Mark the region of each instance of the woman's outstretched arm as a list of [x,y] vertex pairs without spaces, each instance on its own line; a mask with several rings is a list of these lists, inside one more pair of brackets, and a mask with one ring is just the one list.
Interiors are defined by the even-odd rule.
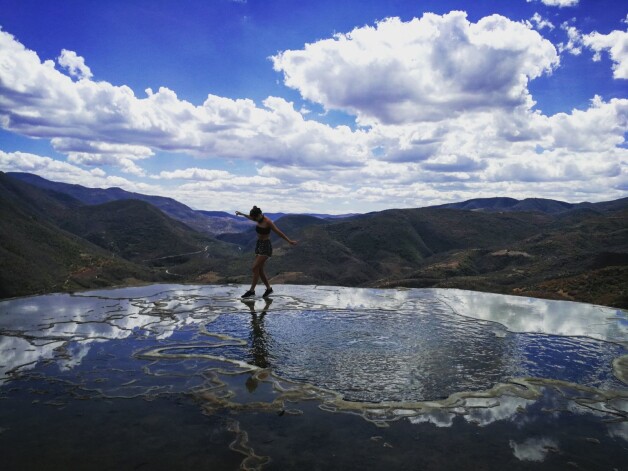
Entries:
[[283,232],[279,230],[275,224],[271,221],[270,220],[270,225],[271,229],[290,244],[292,245],[296,245],[298,241],[294,241],[288,238]]
[[254,221],[254,219],[247,214],[243,213],[239,211],[237,211],[235,212],[236,216],[243,216],[252,221]]

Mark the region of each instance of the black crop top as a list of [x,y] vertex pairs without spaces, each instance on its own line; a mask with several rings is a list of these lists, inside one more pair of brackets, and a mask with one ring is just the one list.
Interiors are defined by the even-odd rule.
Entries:
[[256,232],[259,234],[263,234],[265,235],[270,234],[271,228],[269,227],[263,228],[265,227],[256,226]]

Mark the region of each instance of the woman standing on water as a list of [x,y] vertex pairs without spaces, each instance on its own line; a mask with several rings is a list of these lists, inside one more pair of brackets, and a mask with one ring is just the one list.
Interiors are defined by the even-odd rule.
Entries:
[[266,288],[263,297],[269,296],[273,291],[264,272],[264,266],[268,258],[272,257],[272,245],[270,239],[270,234],[271,230],[292,245],[296,245],[298,243],[290,239],[277,228],[276,226],[268,217],[264,216],[260,208],[254,206],[250,211],[249,215],[236,211],[235,215],[241,215],[252,221],[256,222],[257,241],[255,251],[256,257],[253,266],[253,278],[251,287],[247,292],[242,295],[242,298],[250,297],[255,295],[255,288],[260,277]]

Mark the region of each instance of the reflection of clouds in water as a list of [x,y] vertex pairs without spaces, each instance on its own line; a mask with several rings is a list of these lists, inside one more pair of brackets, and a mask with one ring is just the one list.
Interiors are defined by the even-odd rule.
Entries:
[[468,422],[481,426],[486,426],[498,421],[509,420],[514,421],[518,414],[536,401],[513,396],[503,395],[503,396],[484,398],[475,398],[471,397],[464,400],[464,405],[453,410],[443,409],[436,409],[407,419],[413,424],[426,423],[431,423],[438,427],[448,427],[452,426],[454,417],[460,416]]
[[622,439],[628,443],[628,422],[624,421],[620,422],[614,422],[607,425],[608,429],[608,433],[611,438],[617,438]]
[[409,298],[410,291],[406,290],[382,290],[358,288],[324,287],[320,287],[312,290],[302,291],[297,295],[303,301],[323,306],[332,309],[365,310],[377,309],[378,310],[393,310],[400,309]]
[[506,420],[513,420],[522,409],[535,402],[535,401],[513,396],[504,395],[497,398],[475,400],[475,401],[466,400],[466,404],[470,413],[464,417],[467,421],[475,423],[481,426],[485,426],[497,421]]
[[[542,332],[564,335],[591,333],[592,329],[614,338],[622,327],[616,322],[608,320],[616,311],[595,306],[455,290],[396,289],[390,290],[332,287],[310,287],[282,285],[274,299],[272,323],[266,328],[273,330],[273,343],[269,347],[269,354],[283,355],[281,368],[323,368],[330,387],[343,382],[356,391],[378,388],[395,394],[396,390],[412,390],[423,397],[453,392],[443,390],[441,378],[462,378],[459,387],[482,388],[522,371],[535,371],[536,359],[530,364],[531,355],[559,355],[559,349],[547,350],[543,338],[518,345],[507,339],[502,342],[490,340],[505,337],[504,327],[517,332]],[[87,352],[89,343],[95,339],[120,340],[136,334],[165,341],[183,327],[211,321],[220,313],[243,312],[237,286],[202,286],[154,285],[149,286],[90,292],[77,295],[51,295],[0,302],[0,331],[6,329],[10,336],[29,335],[34,337],[82,342],[75,361],[66,361],[65,365],[76,366]],[[27,342],[18,342],[7,369],[32,360],[34,346]],[[559,347],[574,352],[572,357],[579,361],[586,350],[580,340],[574,345],[560,343]],[[453,315],[449,306],[464,316],[480,319],[480,322],[465,320]],[[334,349],[335,355],[320,355]],[[594,344],[589,350],[597,355]],[[235,328],[227,323],[223,328]]]
[[628,314],[622,310],[593,305],[563,301],[557,301],[457,290],[438,289],[437,295],[460,315],[500,323],[512,332],[530,332],[566,336],[586,336],[601,340],[626,343],[628,336]]
[[20,365],[28,365],[23,368],[30,369],[34,367],[36,362],[42,359],[52,358],[55,354],[54,350],[62,345],[64,342],[52,342],[36,347],[26,340],[20,337],[0,336],[0,385],[4,383],[7,379],[7,373]]
[[548,452],[552,450],[557,450],[558,445],[556,441],[548,438],[530,438],[521,443],[517,443],[512,440],[510,441],[510,445],[513,451],[515,457],[522,461],[529,461],[540,462],[544,460]]
[[[125,339],[137,332],[142,332],[158,340],[165,340],[181,327],[209,320],[208,316],[198,319],[189,315],[197,306],[196,300],[181,298],[186,291],[164,292],[163,286],[157,291],[164,297],[155,301],[122,299],[65,295],[50,295],[33,298],[14,299],[0,303],[0,332],[5,332],[0,338],[0,350],[2,360],[0,364],[0,381],[5,381],[7,372],[20,366],[30,364],[26,369],[31,369],[37,361],[56,357],[59,368],[67,370],[78,366],[89,352],[93,344],[104,341]],[[54,350],[65,345],[62,354]],[[54,343],[42,343],[41,339],[48,339]],[[200,307],[198,312],[206,312],[206,308]]]
[[[546,340],[494,340],[505,336],[504,327],[516,332],[542,332],[560,335],[589,335],[613,340],[625,334],[625,327],[618,321],[626,317],[623,312],[596,306],[455,290],[398,289],[390,290],[282,285],[274,298],[273,315],[263,328],[271,335],[264,345],[267,359],[279,370],[291,367],[296,373],[291,379],[309,377],[303,372],[319,365],[328,384],[314,383],[334,389],[335,385],[343,383],[357,392],[371,390],[382,397],[393,396],[399,391],[412,391],[425,397],[433,397],[461,389],[478,390],[507,379],[504,372],[516,377],[522,370],[515,367],[529,368],[527,353],[534,351],[542,364],[558,359],[559,350],[539,349]],[[68,295],[53,295],[0,302],[0,330],[9,334],[1,340],[11,354],[3,355],[2,374],[16,366],[46,358],[56,358],[61,368],[70,369],[80,364],[89,352],[92,342],[125,339],[131,336],[167,340],[179,329],[213,321],[222,313],[242,313],[238,286],[204,286],[155,285]],[[478,425],[511,418],[527,401],[503,396],[498,405],[470,405],[465,419]],[[425,420],[435,423],[451,423],[452,413],[440,413]],[[21,338],[19,334],[59,341],[51,346]],[[466,381],[451,381],[452,391],[446,390],[441,378],[458,378]],[[221,327],[237,329],[237,319],[230,319]],[[61,341],[67,342],[64,354],[54,354]],[[450,306],[459,314],[481,321],[465,319],[452,314]],[[582,339],[572,339],[577,348],[585,346]],[[250,326],[248,321],[244,327],[248,332],[240,338],[248,338]],[[598,354],[593,345],[584,353]],[[570,343],[561,342],[561,348],[571,348]],[[281,349],[289,350],[281,357]]]
[[158,295],[163,298],[167,295],[186,296],[197,293],[208,287],[205,285],[191,286],[175,284],[154,284],[154,285],[107,289],[87,291],[74,294],[73,296],[78,298],[83,297],[89,297],[108,298],[111,300],[143,298],[150,298]]
[[413,417],[407,419],[413,424],[430,423],[440,428],[447,427],[451,427],[453,424],[453,419],[457,415],[453,413],[446,410],[442,410],[438,409],[430,412]]
[[[628,395],[616,396],[615,394],[623,394],[620,392],[615,392],[612,394],[616,397],[609,398],[594,394],[583,394],[584,397],[574,402],[569,403],[564,409],[569,412],[575,415],[584,413],[602,418],[613,417],[617,419],[622,419],[625,421],[628,416]],[[628,434],[625,437],[628,442]]]
[[[625,313],[601,307],[455,290],[381,290],[352,288],[279,286],[271,304],[260,301],[242,305],[239,286],[198,286],[156,285],[74,295],[56,295],[0,302],[0,374],[24,364],[23,370],[35,369],[37,360],[55,360],[41,370],[43,374],[61,378],[111,397],[149,396],[164,393],[188,393],[203,385],[211,397],[214,386],[203,373],[207,365],[233,372],[231,361],[241,360],[265,369],[278,380],[298,381],[289,385],[308,399],[318,387],[338,393],[346,386],[349,396],[359,399],[363,391],[378,399],[400,397],[399,402],[365,406],[363,417],[376,423],[405,419],[414,424],[428,423],[438,427],[454,427],[464,422],[482,427],[501,422],[496,428],[517,430],[517,440],[534,435],[546,423],[573,415],[594,417],[599,423],[626,410],[626,401],[590,390],[574,392],[567,384],[564,393],[552,382],[537,388],[504,387],[514,378],[535,377],[560,379],[561,370],[603,371],[591,382],[610,391],[601,362],[595,362],[604,355],[615,355],[621,347],[588,339],[513,334],[506,332],[535,332],[558,335],[586,335],[607,340],[626,340]],[[558,441],[549,437],[509,442],[515,457],[521,461],[539,462],[556,449]],[[155,343],[173,353],[171,357],[152,358],[148,367],[136,352]],[[628,427],[625,422],[608,424],[608,436],[628,441]],[[587,385],[585,374],[566,377],[565,381]],[[95,343],[122,340],[97,349],[87,358]],[[579,397],[594,397],[595,403],[577,404]],[[450,401],[449,393],[466,392]],[[554,391],[543,398],[545,385]],[[441,399],[422,403],[416,398]],[[320,371],[320,376],[310,376],[311,371]],[[229,398],[226,386],[220,393]],[[346,410],[355,411],[354,402]]]
[[94,343],[102,342],[106,340],[103,340],[96,339],[87,341],[73,342],[67,347],[67,356],[65,355],[58,359],[57,363],[60,370],[70,370],[81,364],[82,361],[87,355],[91,349]]

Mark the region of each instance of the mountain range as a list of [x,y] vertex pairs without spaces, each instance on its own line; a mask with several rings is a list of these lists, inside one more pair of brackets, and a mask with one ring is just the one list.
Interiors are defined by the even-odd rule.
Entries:
[[[130,192],[116,187],[104,189],[85,187],[81,185],[50,181],[34,174],[18,172],[7,172],[9,177],[25,182],[42,189],[50,190],[71,196],[86,205],[96,205],[118,200],[138,200],[147,202],[170,217],[187,225],[199,232],[211,235],[226,233],[238,232],[250,226],[249,222],[231,213],[220,211],[211,211],[195,210],[171,198]],[[334,219],[346,217],[352,215],[341,215],[313,214],[314,217]],[[266,213],[272,220],[277,219],[285,215],[285,213]]]
[[436,208],[444,208],[491,212],[525,212],[532,211],[541,212],[549,214],[557,214],[579,209],[592,209],[595,211],[606,211],[615,209],[619,209],[626,204],[626,199],[600,203],[591,203],[587,202],[574,204],[555,200],[536,198],[529,198],[522,200],[504,197],[496,197],[494,198],[485,198],[473,199],[462,202],[452,203],[436,206]]
[[[551,298],[575,300],[628,308],[628,198],[602,203],[571,203],[542,199],[519,200],[499,197],[478,199],[427,208],[388,210],[374,213],[344,215],[270,214],[281,230],[300,243],[294,248],[274,236],[274,256],[266,267],[272,283],[289,283],[384,287],[450,287]],[[256,234],[252,223],[225,212],[194,210],[173,199],[132,193],[118,188],[96,189],[50,181],[32,174],[0,173],[0,296],[7,297],[47,292],[156,281],[248,283]]]

